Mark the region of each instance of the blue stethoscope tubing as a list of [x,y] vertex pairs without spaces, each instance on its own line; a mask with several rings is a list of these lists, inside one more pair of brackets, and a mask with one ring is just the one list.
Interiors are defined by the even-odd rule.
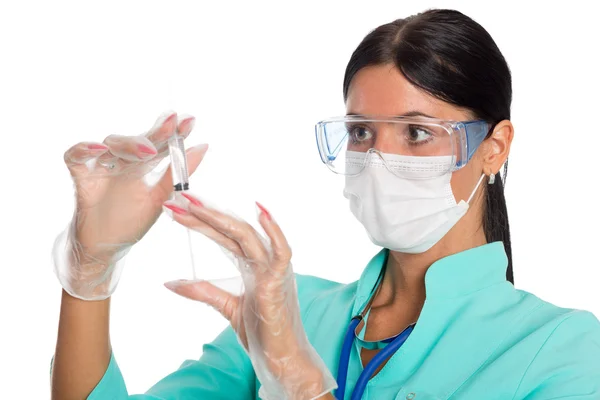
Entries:
[[[387,262],[387,253],[386,259],[378,277],[371,291],[370,299],[359,315],[352,317],[344,338],[337,375],[337,388],[335,392],[335,398],[338,400],[344,400],[350,356],[358,325],[362,322],[367,310],[371,308],[371,303],[379,289],[385,273]],[[387,345],[377,353],[365,367],[361,373],[353,390],[351,396],[351,400],[360,400],[365,390],[369,380],[377,369],[404,344],[414,329],[415,324],[413,323],[396,336],[383,340]]]
[[336,391],[336,399],[341,400],[344,396],[346,383],[349,363],[349,359],[354,339],[356,328],[362,319],[362,316],[356,316],[352,318],[344,339],[340,359],[339,366],[338,364],[337,383],[338,387]]
[[[406,341],[414,328],[414,324],[408,327],[390,342],[387,346],[380,350],[366,366],[360,375],[351,396],[351,400],[360,400],[363,394],[369,380],[378,367],[398,350]],[[351,351],[354,340],[356,328],[362,319],[362,316],[354,316],[351,321],[345,336],[340,357],[340,362],[338,367],[337,382],[338,387],[335,396],[337,400],[343,400],[345,392],[346,382],[350,356]]]

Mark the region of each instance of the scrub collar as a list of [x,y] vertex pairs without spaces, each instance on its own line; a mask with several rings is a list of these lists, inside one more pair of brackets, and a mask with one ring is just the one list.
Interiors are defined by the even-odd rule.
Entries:
[[[427,271],[425,277],[426,297],[427,301],[439,299],[449,299],[462,297],[469,294],[506,281],[506,272],[508,261],[503,243],[499,241],[487,244],[445,257],[433,263]],[[371,259],[360,278],[357,288],[356,297],[353,308],[352,315],[358,315],[371,296],[373,288],[389,255],[389,249],[384,249]]]

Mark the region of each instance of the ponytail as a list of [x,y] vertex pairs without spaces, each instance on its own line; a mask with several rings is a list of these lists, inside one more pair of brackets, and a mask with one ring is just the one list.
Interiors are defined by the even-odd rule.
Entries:
[[514,280],[512,262],[512,255],[509,226],[508,216],[504,191],[508,162],[504,164],[504,181],[501,177],[500,171],[496,174],[495,181],[492,185],[486,185],[486,201],[484,206],[483,225],[486,238],[488,243],[499,241],[503,242],[508,261],[508,265],[506,273],[506,279],[514,285]]

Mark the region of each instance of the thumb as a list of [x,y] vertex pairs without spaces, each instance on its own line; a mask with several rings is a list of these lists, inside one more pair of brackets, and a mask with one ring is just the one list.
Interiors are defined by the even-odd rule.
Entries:
[[189,148],[186,153],[186,156],[188,168],[188,174],[191,176],[195,171],[203,159],[208,149],[208,144],[202,144],[197,146]]
[[231,322],[239,303],[239,297],[235,296],[228,292],[215,286],[209,282],[205,281],[198,281],[179,280],[167,282],[164,284],[168,289],[181,296],[189,299],[202,302],[211,306],[222,314],[227,320]]

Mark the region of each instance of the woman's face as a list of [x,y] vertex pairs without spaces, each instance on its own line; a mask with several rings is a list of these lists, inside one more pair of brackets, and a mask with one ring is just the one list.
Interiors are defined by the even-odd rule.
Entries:
[[[392,63],[388,65],[372,66],[361,69],[354,77],[349,88],[346,104],[347,114],[390,116],[400,116],[408,114],[419,114],[444,120],[461,121],[472,120],[473,116],[470,112],[440,100],[428,94],[411,84],[398,70]],[[466,166],[452,174],[451,183],[452,190],[457,201],[468,199],[475,187],[483,171],[483,164],[479,149]],[[388,149],[394,144],[393,140],[384,134],[377,137],[374,147],[383,153],[391,153]],[[475,196],[475,201],[480,196]]]

